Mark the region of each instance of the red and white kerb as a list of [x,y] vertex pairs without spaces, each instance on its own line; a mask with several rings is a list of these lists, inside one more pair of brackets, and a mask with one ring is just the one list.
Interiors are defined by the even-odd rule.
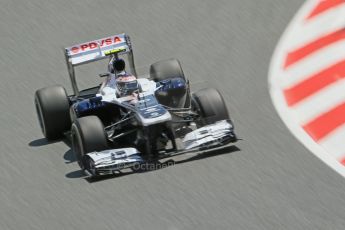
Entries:
[[[345,165],[345,0],[311,0],[306,2],[290,24],[277,47],[271,63],[269,80],[272,99],[279,113],[287,125],[297,138],[329,165],[334,166],[334,162],[330,158]],[[320,152],[316,147],[309,146],[317,144],[320,148]],[[339,169],[340,164],[332,168]]]

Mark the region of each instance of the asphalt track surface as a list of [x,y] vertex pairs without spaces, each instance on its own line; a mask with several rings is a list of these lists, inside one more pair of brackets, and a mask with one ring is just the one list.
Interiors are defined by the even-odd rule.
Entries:
[[[165,1],[72,1],[62,0],[56,1],[38,0],[32,1],[0,0],[0,74],[0,107],[0,224],[2,229],[164,229],[172,230],[193,229],[343,229],[345,225],[345,183],[344,179],[311,154],[288,132],[272,106],[267,86],[267,74],[270,58],[281,34],[303,1],[299,0],[271,0]],[[33,104],[34,90],[48,85],[63,84],[71,93],[62,47],[114,34],[127,32],[132,38],[137,66],[147,66],[160,59],[175,57],[181,60],[185,73],[195,87],[214,86],[222,92],[235,122],[238,135],[244,139],[231,149],[190,159],[180,158],[178,164],[159,170],[113,177],[93,182],[82,178],[69,146],[63,142],[48,143],[44,140],[38,126]],[[84,85],[91,82],[88,70],[81,70],[78,76]]]

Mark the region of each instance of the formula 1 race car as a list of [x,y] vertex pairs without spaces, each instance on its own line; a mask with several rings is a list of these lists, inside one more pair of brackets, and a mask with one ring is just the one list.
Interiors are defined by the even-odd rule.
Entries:
[[[200,90],[194,93],[190,91],[189,82],[182,70],[180,63],[177,59],[170,59],[157,62],[151,65],[148,76],[138,76],[135,68],[131,42],[127,34],[119,34],[112,36],[65,48],[65,55],[69,74],[74,94],[68,96],[63,86],[52,86],[37,90],[35,94],[35,104],[40,126],[45,137],[49,140],[59,139],[67,134],[71,136],[73,150],[79,165],[88,175],[93,176],[109,174],[147,162],[190,152],[197,152],[225,148],[237,141],[233,125],[222,97],[216,89],[208,88]],[[110,81],[114,80],[114,84],[107,86],[102,85],[79,91],[76,81],[74,67],[78,65],[100,60],[106,58],[113,60],[125,60],[125,71],[131,75],[130,80],[120,84],[116,73],[108,72],[99,76]]]

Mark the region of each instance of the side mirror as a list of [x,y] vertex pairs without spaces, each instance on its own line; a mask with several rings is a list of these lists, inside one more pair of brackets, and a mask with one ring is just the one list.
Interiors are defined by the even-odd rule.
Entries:
[[110,75],[110,73],[102,73],[98,75],[100,76],[99,77],[103,78],[104,77],[109,77]]

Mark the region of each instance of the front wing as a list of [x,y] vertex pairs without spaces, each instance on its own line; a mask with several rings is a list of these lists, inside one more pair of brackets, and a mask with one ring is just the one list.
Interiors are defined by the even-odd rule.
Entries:
[[[210,151],[220,149],[227,147],[237,141],[236,136],[234,132],[232,123],[226,120],[222,120],[195,130],[190,132],[183,138],[182,142],[183,144],[182,149],[172,152],[166,153],[159,155],[158,159],[162,159],[188,153]],[[118,149],[113,149],[89,153],[86,155],[93,160],[93,169],[88,170],[88,173],[92,175],[106,174],[110,174],[123,169],[130,168],[147,162],[142,157],[140,152],[134,148],[122,148]]]

